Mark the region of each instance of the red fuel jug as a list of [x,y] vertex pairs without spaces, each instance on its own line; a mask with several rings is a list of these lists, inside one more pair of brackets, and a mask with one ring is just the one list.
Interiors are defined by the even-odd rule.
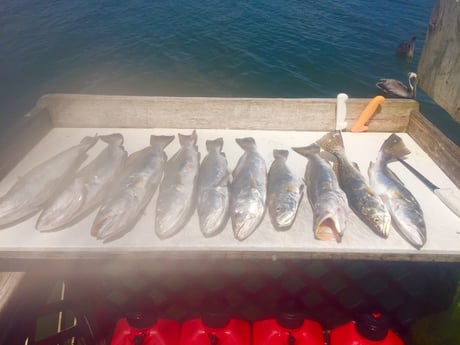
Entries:
[[111,345],[166,345],[179,345],[180,325],[177,321],[165,319],[157,319],[152,315],[138,312],[140,313],[129,313],[126,317],[121,319],[117,322],[111,342]]
[[257,321],[253,324],[253,345],[324,345],[323,329],[318,322],[303,318],[305,317],[301,314],[285,312],[278,315],[280,317]]
[[330,333],[330,345],[403,345],[403,341],[390,329],[388,319],[379,313],[374,313],[370,314],[362,314],[355,320],[333,329]]
[[202,305],[199,317],[192,318],[182,323],[180,339],[180,345],[251,345],[251,330],[249,322],[241,319],[231,317],[230,309],[225,299],[219,296],[208,296]]
[[251,345],[251,331],[249,322],[243,320],[232,318],[226,318],[226,316],[205,314],[200,318],[191,319],[184,322],[182,324],[180,339],[180,345]]

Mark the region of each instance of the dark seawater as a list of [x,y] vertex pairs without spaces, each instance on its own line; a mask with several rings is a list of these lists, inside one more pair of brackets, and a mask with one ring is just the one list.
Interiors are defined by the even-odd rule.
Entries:
[[[0,124],[5,127],[32,108],[37,99],[44,93],[61,92],[144,95],[252,97],[334,97],[340,92],[346,92],[351,97],[373,97],[378,93],[374,83],[383,77],[397,78],[405,82],[407,71],[416,71],[434,1],[422,0],[383,0],[379,1],[357,0],[342,1],[332,0],[313,1],[249,0],[234,1],[220,0],[191,1],[187,0],[133,0],[129,1],[103,0],[55,1],[1,0],[0,5]],[[418,98],[426,115],[458,142],[460,132],[455,122],[420,92]],[[415,59],[410,63],[395,57],[395,49],[401,40],[409,40],[412,35],[418,36]]]

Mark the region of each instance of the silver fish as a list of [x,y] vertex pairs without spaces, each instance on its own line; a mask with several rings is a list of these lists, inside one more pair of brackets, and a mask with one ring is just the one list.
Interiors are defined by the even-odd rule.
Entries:
[[321,149],[316,143],[305,147],[293,148],[294,151],[308,158],[305,174],[305,182],[307,186],[307,194],[313,213],[313,229],[315,237],[320,240],[332,240],[341,241],[346,226],[347,200],[345,193],[341,190],[335,173],[329,163],[319,155]]
[[255,140],[250,137],[246,138],[237,138],[236,142],[245,152],[240,158],[233,173],[233,180],[230,189],[230,215],[235,238],[241,241],[247,238],[254,232],[261,222],[265,213],[265,209],[267,190],[267,174],[265,162],[257,151]]
[[288,167],[286,163],[289,151],[285,150],[275,150],[273,152],[274,160],[271,165],[268,173],[267,192],[267,205],[272,224],[276,230],[281,231],[288,230],[292,225],[296,217],[300,203],[304,194],[304,185],[295,177],[293,173]]
[[121,174],[120,178],[116,182],[116,188],[110,193],[98,212],[94,221],[91,232],[93,236],[106,242],[115,240],[132,230],[141,217],[145,208],[153,197],[160,183],[167,157],[163,150],[173,141],[174,136],[156,136],[152,135],[150,138],[150,146],[131,154],[128,158],[125,169]]
[[109,188],[125,162],[127,157],[127,153],[123,147],[123,136],[118,133],[98,137],[109,145],[90,163],[79,171],[68,187],[60,191],[56,198],[43,210],[39,217],[35,228],[40,231],[47,231],[58,230],[79,221],[94,210],[103,200]]
[[228,220],[229,216],[228,208],[229,206],[229,191],[228,186],[230,177],[227,160],[225,155],[222,151],[223,145],[223,138],[218,138],[214,140],[207,140],[206,145],[208,153],[201,163],[198,177],[197,196],[197,210],[201,231],[205,237],[215,236],[223,230]]
[[181,147],[167,163],[165,169],[164,177],[160,186],[156,210],[155,229],[157,236],[161,239],[169,238],[177,233],[188,221],[193,213],[196,203],[196,183],[199,169],[200,155],[196,144],[197,140],[197,135],[195,130],[191,135],[178,134]]
[[368,186],[358,168],[347,159],[340,130],[325,134],[317,142],[322,148],[335,156],[337,160],[339,185],[346,194],[349,206],[362,221],[366,224],[378,235],[384,238],[388,238],[391,225],[391,217],[387,208],[378,195]]
[[79,144],[68,149],[58,154],[37,166],[18,179],[18,180],[4,196],[0,198],[0,228],[8,227],[28,218],[38,212],[45,204],[73,175],[78,168],[87,157],[86,152],[97,142],[98,136],[93,137],[85,137]]
[[370,182],[372,187],[385,203],[389,210],[396,229],[401,235],[405,239],[418,250],[426,244],[426,229],[423,212],[418,202],[412,194],[392,171],[387,166],[388,162],[397,158],[401,158],[410,153],[400,137],[395,134],[391,134],[384,142],[379,152],[375,163],[371,162],[368,170]]

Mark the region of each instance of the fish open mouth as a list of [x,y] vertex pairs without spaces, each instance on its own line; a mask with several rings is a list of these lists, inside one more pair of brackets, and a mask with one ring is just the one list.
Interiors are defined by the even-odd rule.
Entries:
[[341,242],[342,236],[343,234],[332,217],[329,216],[324,218],[320,221],[316,227],[315,232],[315,237],[320,240],[329,241],[334,241]]

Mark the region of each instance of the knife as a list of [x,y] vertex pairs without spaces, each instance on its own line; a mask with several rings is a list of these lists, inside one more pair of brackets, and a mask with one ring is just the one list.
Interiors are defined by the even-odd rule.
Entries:
[[449,188],[440,188],[434,184],[425,177],[418,171],[407,162],[400,158],[395,158],[400,162],[433,192],[449,209],[459,217],[460,217],[460,191],[456,188],[453,189]]

